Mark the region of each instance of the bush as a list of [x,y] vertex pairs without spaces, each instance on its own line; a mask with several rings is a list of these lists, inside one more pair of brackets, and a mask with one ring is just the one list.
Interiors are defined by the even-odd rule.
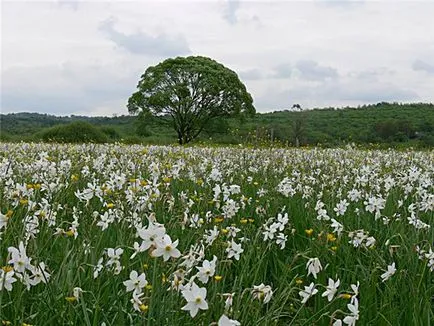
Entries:
[[121,137],[117,130],[115,128],[107,126],[103,126],[99,129],[111,140],[116,141],[120,139]]
[[41,137],[43,141],[51,142],[70,143],[86,143],[90,142],[97,143],[104,143],[108,142],[107,136],[99,129],[86,122],[78,121],[65,125],[60,125],[47,129],[42,132]]

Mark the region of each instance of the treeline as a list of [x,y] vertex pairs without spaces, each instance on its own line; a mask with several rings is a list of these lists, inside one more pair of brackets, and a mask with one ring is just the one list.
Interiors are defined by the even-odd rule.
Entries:
[[[383,102],[375,105],[368,105],[355,108],[348,107],[340,109],[330,108],[294,111],[287,110],[255,115],[255,117],[243,120],[235,119],[223,119],[215,120],[206,127],[196,142],[227,144],[245,143],[259,146],[274,144],[294,146],[303,145],[337,146],[348,143],[365,144],[378,144],[382,146],[411,147],[434,147],[434,104],[417,103],[410,104],[387,103]],[[82,142],[86,141],[99,142],[108,142],[119,141],[127,143],[171,144],[177,141],[175,131],[155,121],[132,116],[106,117],[92,117],[78,116],[60,117],[35,113],[17,113],[13,114],[0,115],[0,139],[4,141],[41,141]]]

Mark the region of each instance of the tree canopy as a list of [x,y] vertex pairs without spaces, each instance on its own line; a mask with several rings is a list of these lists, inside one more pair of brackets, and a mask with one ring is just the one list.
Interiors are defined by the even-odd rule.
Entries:
[[197,137],[211,120],[218,117],[231,116],[236,116],[255,113],[252,97],[247,91],[245,86],[239,79],[236,73],[210,58],[198,56],[169,58],[155,66],[148,67],[141,77],[137,87],[138,91],[132,94],[128,101],[128,111],[132,114],[143,114],[150,117],[157,117],[163,122],[169,124],[176,130],[179,144],[185,144]]

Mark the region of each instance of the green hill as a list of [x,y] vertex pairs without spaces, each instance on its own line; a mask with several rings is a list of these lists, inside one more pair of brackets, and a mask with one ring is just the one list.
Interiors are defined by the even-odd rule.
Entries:
[[[321,144],[327,146],[335,146],[351,142],[362,144],[376,143],[391,146],[416,146],[429,147],[434,146],[434,104],[417,103],[411,104],[382,103],[354,108],[349,107],[340,109],[329,108],[299,111],[280,111],[258,114],[254,117],[241,121],[233,119],[219,120],[208,126],[197,141],[214,143],[233,144],[242,142],[256,144],[275,142],[294,145],[298,142],[302,145],[312,145]],[[33,141],[41,140],[43,132],[54,126],[80,121],[87,122],[104,131],[115,132],[120,138],[127,142],[164,143],[176,143],[176,135],[172,130],[150,121],[143,121],[134,116],[100,117],[73,116],[61,117],[36,113],[0,114],[0,133],[3,140],[18,140]]]

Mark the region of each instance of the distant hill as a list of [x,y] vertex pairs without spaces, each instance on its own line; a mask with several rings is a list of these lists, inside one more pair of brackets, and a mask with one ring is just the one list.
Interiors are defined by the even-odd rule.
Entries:
[[[355,108],[349,107],[340,109],[330,108],[297,111],[287,110],[258,114],[254,117],[241,121],[233,119],[217,121],[210,125],[197,141],[203,141],[215,143],[234,143],[245,142],[257,144],[275,141],[295,145],[296,143],[313,145],[320,144],[328,146],[333,146],[351,142],[363,144],[372,143],[429,147],[434,146],[434,104],[420,103],[409,104],[387,103],[383,102],[373,105],[366,105]],[[38,140],[41,133],[47,128],[76,121],[85,121],[95,126],[113,128],[123,138],[131,142],[160,143],[176,143],[175,133],[171,129],[157,125],[153,122],[143,121],[134,116],[102,117],[71,116],[61,117],[36,113],[0,114],[0,136],[6,140]]]

